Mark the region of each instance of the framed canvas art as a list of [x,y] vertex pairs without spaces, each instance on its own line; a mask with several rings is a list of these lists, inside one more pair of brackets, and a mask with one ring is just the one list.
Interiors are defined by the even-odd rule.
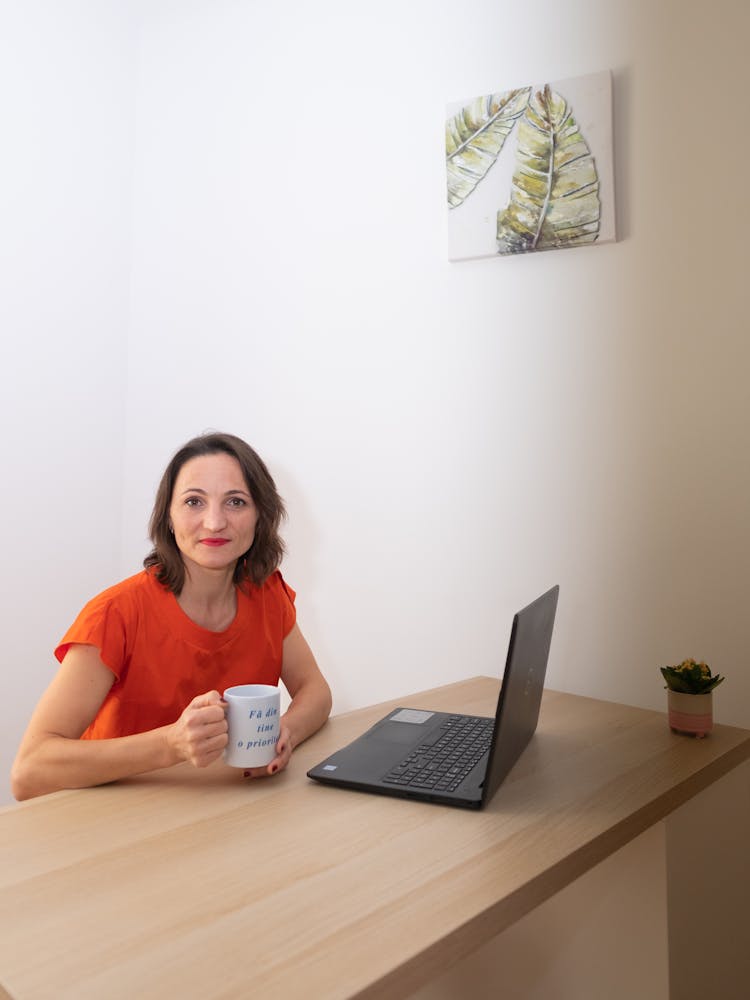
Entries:
[[558,82],[541,82],[449,104],[445,123],[449,259],[458,260],[600,244],[616,240],[615,223],[611,73],[601,72]]

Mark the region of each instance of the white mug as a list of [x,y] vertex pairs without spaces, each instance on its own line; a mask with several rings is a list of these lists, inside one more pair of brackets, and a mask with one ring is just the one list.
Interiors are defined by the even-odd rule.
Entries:
[[224,691],[223,697],[227,704],[228,743],[224,753],[225,762],[232,767],[250,768],[268,765],[276,756],[276,746],[279,736],[280,694],[278,687],[261,684],[249,684],[230,687]]

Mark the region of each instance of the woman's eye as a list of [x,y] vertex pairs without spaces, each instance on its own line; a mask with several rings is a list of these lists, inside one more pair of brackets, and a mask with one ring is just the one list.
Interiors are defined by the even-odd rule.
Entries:
[[190,497],[185,500],[185,504],[189,507],[196,507],[200,505],[201,501],[199,497]]
[[233,497],[228,500],[230,506],[239,508],[246,506],[246,502],[243,498],[239,497]]

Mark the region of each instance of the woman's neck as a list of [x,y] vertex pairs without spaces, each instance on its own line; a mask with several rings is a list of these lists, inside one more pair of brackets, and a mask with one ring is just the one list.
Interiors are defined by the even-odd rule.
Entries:
[[186,568],[185,581],[181,591],[177,598],[178,603],[187,616],[196,624],[211,631],[223,631],[230,626],[236,615],[237,603],[236,591],[233,579],[233,573],[215,573]]

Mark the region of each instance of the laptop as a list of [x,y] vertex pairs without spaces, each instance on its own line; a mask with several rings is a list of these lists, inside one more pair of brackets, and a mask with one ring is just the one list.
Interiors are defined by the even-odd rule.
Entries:
[[357,739],[310,769],[307,776],[319,782],[350,789],[480,810],[489,802],[535,733],[537,725],[560,586],[555,586],[514,615],[495,719],[400,707],[395,709]]

